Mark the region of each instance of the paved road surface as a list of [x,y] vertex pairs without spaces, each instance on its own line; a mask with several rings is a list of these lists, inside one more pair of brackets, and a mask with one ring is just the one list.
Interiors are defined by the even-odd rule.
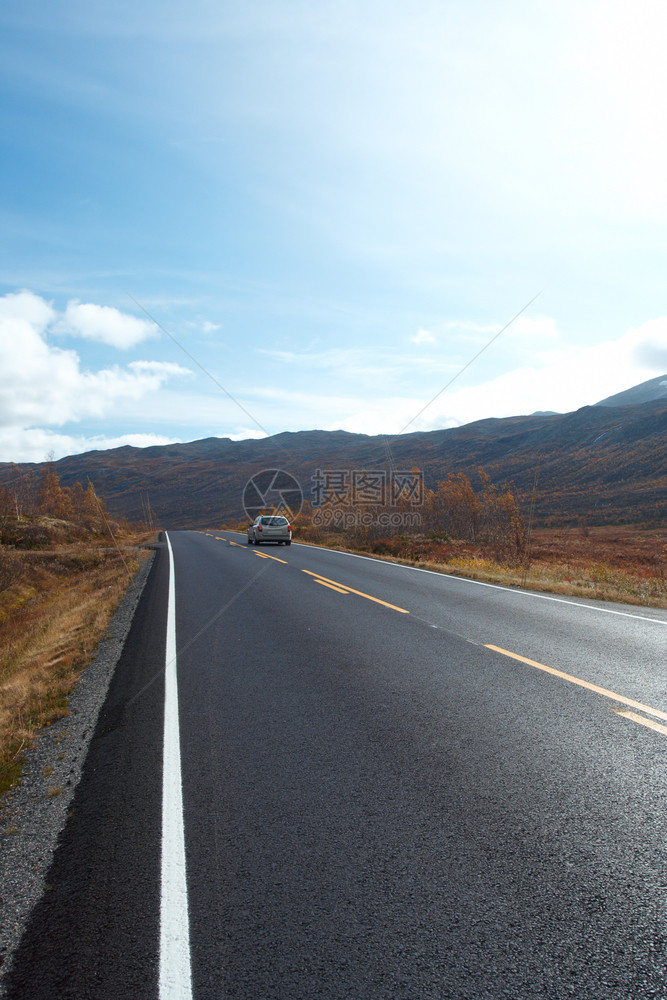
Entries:
[[[164,742],[169,552],[160,551],[96,732],[44,896],[29,925],[9,984],[11,998],[226,998],[242,1000],[455,1000],[667,997],[667,777],[667,613],[527,594],[300,545],[249,547],[234,533],[171,532],[179,703],[166,728],[180,727],[180,762]],[[181,766],[185,880],[179,897],[179,805],[171,805],[163,832],[163,783]],[[177,942],[165,946],[165,925]]]

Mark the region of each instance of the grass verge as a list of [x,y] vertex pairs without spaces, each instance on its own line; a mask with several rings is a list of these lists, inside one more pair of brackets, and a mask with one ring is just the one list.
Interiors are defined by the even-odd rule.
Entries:
[[0,545],[0,557],[12,567],[11,583],[0,592],[0,795],[20,778],[24,753],[39,730],[67,714],[68,697],[84,668],[88,665],[117,605],[130,584],[131,578],[149,552],[139,547],[155,535],[144,532],[125,532],[118,539],[120,550],[110,545],[110,540],[99,537],[58,541],[38,550],[4,551]]

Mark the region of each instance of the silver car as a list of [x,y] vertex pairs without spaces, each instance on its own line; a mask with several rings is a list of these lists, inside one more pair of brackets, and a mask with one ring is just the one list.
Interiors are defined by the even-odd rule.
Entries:
[[281,515],[259,515],[248,528],[248,544],[260,545],[265,542],[273,542],[290,545],[292,536],[291,526],[287,518]]

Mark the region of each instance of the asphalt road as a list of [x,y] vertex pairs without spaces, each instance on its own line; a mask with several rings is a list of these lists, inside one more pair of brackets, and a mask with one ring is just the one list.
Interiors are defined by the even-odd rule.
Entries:
[[[300,545],[249,547],[234,533],[172,532],[178,705],[165,710],[169,560],[166,544],[159,553],[97,728],[43,897],[33,914],[9,978],[8,997],[28,998],[237,998],[241,1000],[455,1000],[667,997],[667,671],[667,612],[537,596]],[[182,791],[183,853],[180,858],[181,805],[161,806],[174,774]],[[181,756],[174,764],[174,725]]]

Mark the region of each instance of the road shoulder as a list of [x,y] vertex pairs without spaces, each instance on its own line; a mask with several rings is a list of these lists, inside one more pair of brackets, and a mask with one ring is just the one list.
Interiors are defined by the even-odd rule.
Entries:
[[113,675],[118,663],[155,556],[153,551],[137,572],[130,587],[118,607],[92,661],[69,698],[69,715],[42,731],[34,746],[27,754],[20,784],[3,798],[0,815],[0,981],[0,997],[5,995],[3,982],[32,910],[45,891],[45,880],[81,774],[90,742]]

